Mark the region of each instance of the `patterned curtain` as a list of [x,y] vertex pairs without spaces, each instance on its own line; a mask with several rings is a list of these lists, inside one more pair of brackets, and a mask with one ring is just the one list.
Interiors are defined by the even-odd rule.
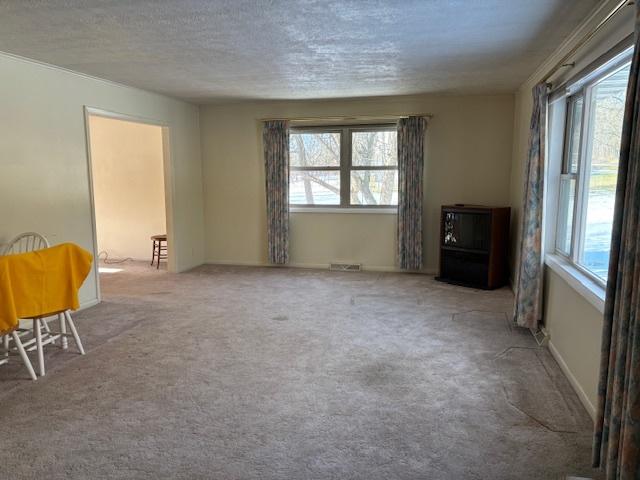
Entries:
[[423,193],[424,137],[427,124],[426,119],[422,117],[407,117],[399,120],[397,140],[398,150],[399,186],[398,201],[398,246],[399,268],[409,270],[419,270],[423,263],[422,225]]
[[520,326],[536,330],[541,317],[543,268],[542,259],[542,224],[546,130],[547,94],[547,86],[544,82],[533,87],[533,109],[530,126],[530,132],[528,154],[524,180],[524,199],[522,211],[522,226],[517,278],[515,288],[515,305],[514,320]]
[[628,87],[622,135],[609,267],[605,304],[599,387],[598,392],[599,398],[594,440],[594,466],[605,468],[607,479],[631,480],[640,478],[640,322],[640,172],[640,88],[639,79],[640,57],[640,2],[636,2],[636,41]]
[[263,140],[265,167],[266,185],[267,221],[268,245],[268,260],[274,264],[286,264],[288,260],[289,230],[289,201],[288,197],[289,183],[289,137],[288,122],[279,120],[265,122],[263,129]]

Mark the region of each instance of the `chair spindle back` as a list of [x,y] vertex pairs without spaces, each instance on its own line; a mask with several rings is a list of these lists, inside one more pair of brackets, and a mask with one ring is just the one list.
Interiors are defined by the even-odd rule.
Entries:
[[26,232],[17,236],[10,241],[2,252],[3,255],[25,253],[50,247],[48,240],[41,234],[34,232]]

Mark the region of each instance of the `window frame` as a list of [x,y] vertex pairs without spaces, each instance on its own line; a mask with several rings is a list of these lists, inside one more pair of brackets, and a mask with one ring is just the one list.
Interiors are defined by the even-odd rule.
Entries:
[[[562,258],[583,275],[602,288],[606,287],[606,281],[580,263],[580,253],[584,248],[589,189],[588,185],[593,132],[593,123],[591,119],[591,112],[594,107],[592,95],[593,89],[601,81],[623,69],[631,62],[632,52],[628,51],[623,54],[602,64],[595,73],[586,76],[567,96],[563,139],[562,160],[559,178],[556,211],[561,211],[562,198],[560,194],[562,180],[574,178],[575,182],[574,202],[572,216],[571,238],[569,252],[565,252],[559,248],[557,235],[560,230],[560,217],[556,218],[553,248],[554,254]],[[573,109],[575,104],[581,97],[583,102],[580,120],[580,139],[578,147],[578,157],[575,174],[571,172],[570,143],[574,120]]]
[[[568,252],[558,249],[557,235],[554,243],[555,253],[569,259],[573,262],[575,245],[576,223],[579,202],[580,181],[581,163],[584,135],[584,114],[586,105],[586,101],[584,93],[584,87],[567,98],[567,106],[563,142],[562,164],[560,174],[560,187],[563,180],[575,180],[575,185],[571,232]],[[580,98],[582,99],[582,114],[580,120],[580,140],[578,144],[578,158],[575,172],[571,172],[570,144],[571,144],[573,125],[575,119],[573,109]],[[562,199],[559,191],[557,211],[561,211],[561,203]],[[556,233],[559,231],[558,226],[559,222],[556,222]]]
[[295,209],[344,210],[348,209],[367,210],[380,210],[389,211],[397,209],[397,204],[386,204],[364,205],[351,203],[351,172],[360,170],[391,171],[398,171],[397,160],[395,166],[377,165],[353,165],[352,138],[352,132],[369,132],[392,131],[397,132],[397,123],[377,123],[373,124],[347,125],[294,126],[289,128],[289,133],[340,133],[340,151],[339,166],[316,167],[318,166],[302,167],[289,165],[289,179],[292,171],[340,171],[340,204],[309,204],[289,203],[289,209]]

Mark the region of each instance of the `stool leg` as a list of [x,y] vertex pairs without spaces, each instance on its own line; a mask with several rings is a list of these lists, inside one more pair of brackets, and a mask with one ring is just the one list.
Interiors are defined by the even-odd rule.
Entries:
[[37,381],[37,377],[28,356],[27,356],[26,352],[18,335],[16,331],[12,332],[12,337],[20,355],[33,381]]
[[162,241],[159,241],[158,244],[158,249],[157,264],[157,268],[159,271],[160,260],[162,248]]
[[67,331],[66,326],[66,319],[64,314],[59,312],[58,317],[60,326],[61,338],[62,349],[64,350],[68,349],[68,340],[66,336]]
[[3,342],[4,356],[7,357],[9,356],[9,337],[8,335],[4,335],[3,338]]
[[35,334],[36,340],[36,348],[38,360],[38,367],[40,376],[44,376],[45,372],[44,355],[42,341],[42,333],[41,329],[42,327],[40,319],[33,319],[33,329]]
[[70,311],[65,311],[64,314],[68,323],[77,347],[81,355],[85,355],[85,352],[79,336],[77,330],[69,312]]
[[155,240],[153,240],[152,245],[152,257],[151,266],[153,266],[155,258],[156,248],[156,244]]

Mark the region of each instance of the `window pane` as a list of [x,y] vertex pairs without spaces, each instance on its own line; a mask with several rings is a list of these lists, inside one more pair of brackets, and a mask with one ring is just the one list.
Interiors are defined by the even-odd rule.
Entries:
[[299,167],[340,166],[340,133],[335,132],[331,133],[290,133],[290,165]]
[[577,173],[582,122],[582,116],[584,101],[584,97],[580,96],[571,101],[568,122],[570,130],[568,133],[567,155],[566,160],[565,173]]
[[397,205],[398,199],[398,177],[397,170],[351,170],[351,183],[350,196],[352,205]]
[[324,205],[340,205],[340,172],[336,170],[326,171],[294,171],[290,171],[289,200],[289,204]]
[[556,237],[556,248],[565,255],[569,255],[570,251],[573,223],[573,216],[575,200],[575,188],[576,182],[575,177],[565,176],[560,179],[559,209],[557,221],[558,223]]
[[362,132],[354,131],[352,134],[352,165],[357,166],[393,166],[397,165],[397,131]]
[[629,65],[602,80],[593,87],[590,114],[589,144],[587,149],[585,183],[587,189],[585,218],[579,260],[582,265],[602,279],[606,279],[607,275],[618,164],[626,91],[629,74]]

